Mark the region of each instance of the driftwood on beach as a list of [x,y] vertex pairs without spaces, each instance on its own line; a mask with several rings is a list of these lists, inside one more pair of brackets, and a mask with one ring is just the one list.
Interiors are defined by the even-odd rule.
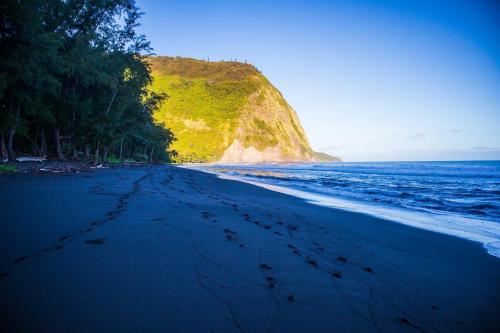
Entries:
[[17,156],[16,161],[21,162],[42,162],[46,161],[46,157],[45,156],[41,157],[31,156],[25,156],[23,157],[18,157]]

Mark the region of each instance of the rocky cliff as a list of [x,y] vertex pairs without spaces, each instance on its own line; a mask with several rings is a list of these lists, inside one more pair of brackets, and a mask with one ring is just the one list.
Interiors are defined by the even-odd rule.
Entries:
[[210,62],[187,58],[171,57],[151,57],[150,61],[154,80],[152,90],[166,93],[169,97],[155,116],[156,121],[165,123],[173,132],[177,139],[172,146],[177,152],[176,162],[211,162],[234,163],[283,162],[312,162],[325,159],[325,155],[319,155],[312,151],[305,133],[295,112],[285,100],[280,92],[252,65],[236,62]]

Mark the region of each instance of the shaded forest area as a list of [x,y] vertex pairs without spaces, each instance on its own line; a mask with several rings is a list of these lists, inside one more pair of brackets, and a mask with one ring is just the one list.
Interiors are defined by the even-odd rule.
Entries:
[[16,155],[23,154],[53,157],[59,159],[92,160],[98,162],[110,159],[130,159],[149,162],[168,161],[170,156],[168,149],[173,139],[173,134],[163,126],[154,122],[153,115],[167,95],[150,91],[151,71],[146,58],[153,52],[144,35],[137,33],[138,21],[142,14],[133,0],[3,0],[0,5],[0,120],[1,154],[4,161],[15,159]]

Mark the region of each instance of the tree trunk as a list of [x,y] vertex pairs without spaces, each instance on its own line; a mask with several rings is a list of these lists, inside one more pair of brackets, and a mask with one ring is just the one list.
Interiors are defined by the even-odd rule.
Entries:
[[73,154],[72,159],[74,160],[78,160],[79,151],[78,150],[76,144],[73,147]]
[[98,163],[99,163],[99,151],[100,145],[98,141],[95,154],[95,162]]
[[56,145],[56,152],[59,160],[63,160],[64,158],[61,147],[60,138],[60,128],[56,127],[54,127],[54,137]]
[[103,162],[104,162],[106,161],[109,149],[108,146],[105,146],[104,149]]
[[16,129],[18,124],[20,112],[20,106],[18,105],[16,109],[16,117],[15,121],[13,125],[9,131],[8,138],[8,153],[10,157],[11,160],[15,160],[15,158],[13,148],[13,138],[16,132]]
[[150,162],[152,165],[153,161],[154,146],[154,145],[153,145],[151,149],[150,156]]
[[113,103],[115,98],[118,91],[118,89],[115,89],[113,92],[113,94],[110,102],[107,108],[106,113],[107,114],[108,114]]
[[14,160],[15,158],[14,152],[13,149],[13,138],[15,134],[16,130],[16,126],[14,125],[10,130],[8,136],[8,154],[11,160]]
[[47,146],[45,134],[45,130],[46,129],[42,128],[41,133],[41,146],[40,151],[43,157],[47,155]]
[[123,137],[120,141],[120,147],[119,156],[119,160],[122,160],[123,148],[123,143],[124,139]]
[[1,146],[2,160],[4,161],[8,161],[9,157],[8,156],[7,150],[5,142],[5,138],[4,133],[1,133]]
[[85,150],[85,159],[88,161],[90,158],[90,146],[87,144],[86,143]]
[[40,156],[42,155],[40,149],[38,145],[38,132],[36,136],[31,138],[32,148],[33,152],[35,156]]
[[[73,159],[75,158],[76,144],[77,146],[76,139],[76,114],[74,108],[72,111],[72,118],[71,135],[70,142],[73,149]],[[76,82],[75,85],[73,86],[76,86]]]

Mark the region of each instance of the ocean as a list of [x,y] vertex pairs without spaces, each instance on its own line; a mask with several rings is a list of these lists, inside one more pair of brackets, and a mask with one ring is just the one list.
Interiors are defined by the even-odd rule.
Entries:
[[500,161],[456,161],[451,162],[408,162],[285,164],[205,165],[193,165],[189,167],[220,175],[226,178],[234,178],[278,191],[301,197],[313,203],[372,215],[413,226],[481,242],[490,254],[500,257]]

